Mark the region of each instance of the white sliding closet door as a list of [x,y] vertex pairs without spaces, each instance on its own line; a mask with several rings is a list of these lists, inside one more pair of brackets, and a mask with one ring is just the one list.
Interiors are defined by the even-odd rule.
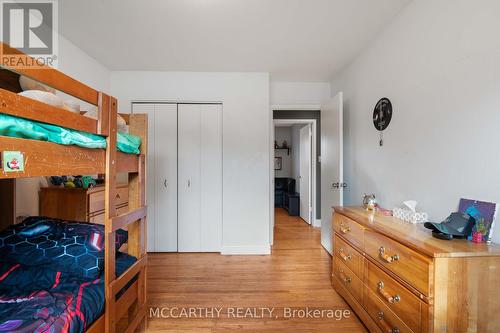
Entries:
[[201,252],[201,233],[199,221],[201,220],[201,165],[200,161],[201,151],[201,119],[198,105],[192,104],[182,104],[178,106],[179,111],[178,115],[179,119],[178,125],[179,129],[178,140],[178,203],[178,252]]
[[178,232],[177,227],[177,120],[177,104],[155,104],[155,157],[156,207],[155,252],[175,252],[178,250],[177,237]]
[[148,231],[148,252],[177,252],[177,246],[177,104],[161,104],[133,103],[133,113],[148,113],[148,143],[147,166],[147,181]]
[[222,105],[214,104],[178,104],[178,111],[178,252],[219,252],[221,247],[222,223]]

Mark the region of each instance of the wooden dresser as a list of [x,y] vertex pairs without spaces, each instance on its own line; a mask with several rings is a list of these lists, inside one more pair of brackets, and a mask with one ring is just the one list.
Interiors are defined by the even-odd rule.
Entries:
[[[68,220],[85,221],[95,223],[104,224],[104,203],[105,197],[104,186],[98,186],[96,187],[87,189],[75,188],[49,187],[43,187],[40,191],[40,215],[50,217]],[[116,200],[117,214],[118,215],[128,212],[128,189],[127,185],[117,186]]]
[[332,277],[332,284],[350,305],[371,332],[401,333],[406,332],[422,333],[427,332],[500,332],[500,245],[477,244],[463,240],[444,241],[433,238],[430,232],[421,225],[415,225],[390,217],[368,211],[360,207],[334,207],[333,220],[334,240],[334,251]]

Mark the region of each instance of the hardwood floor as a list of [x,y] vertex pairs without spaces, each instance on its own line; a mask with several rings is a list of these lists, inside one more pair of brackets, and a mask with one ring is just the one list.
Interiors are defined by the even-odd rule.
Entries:
[[[319,229],[310,227],[298,217],[289,217],[284,210],[276,210],[275,235],[274,245],[270,256],[224,256],[217,254],[150,254],[148,276],[148,297],[152,312],[148,313],[148,332],[281,332],[367,332],[352,310],[348,318],[337,319],[330,316],[339,318],[343,311],[350,309],[343,299],[330,286],[330,274],[331,258],[321,246]],[[307,307],[314,309],[323,310],[323,318],[298,318],[307,315],[303,312],[295,312],[297,318],[290,318],[292,309],[305,311]],[[192,308],[192,318],[165,318],[171,315],[183,316],[182,308]],[[205,308],[214,308],[214,318],[205,312]],[[239,318],[237,308],[241,308],[246,318]],[[205,318],[193,318],[200,315]],[[272,315],[268,314],[273,307]],[[220,308],[220,316],[216,314]]]

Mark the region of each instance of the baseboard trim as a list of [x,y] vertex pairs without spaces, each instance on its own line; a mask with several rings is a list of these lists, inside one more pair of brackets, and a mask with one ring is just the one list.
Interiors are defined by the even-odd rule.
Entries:
[[321,227],[321,219],[316,219],[314,220],[313,221],[313,227],[321,228],[319,227]]
[[257,245],[253,246],[249,245],[250,246],[222,246],[221,250],[221,254],[224,255],[268,255],[272,252],[271,251],[270,245]]

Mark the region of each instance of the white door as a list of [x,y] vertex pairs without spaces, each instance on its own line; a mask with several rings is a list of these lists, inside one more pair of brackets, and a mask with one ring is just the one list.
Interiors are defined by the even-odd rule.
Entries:
[[321,109],[321,243],[331,255],[333,251],[332,239],[333,235],[331,222],[332,212],[332,206],[336,206],[343,205],[343,101],[343,93],[339,92],[336,96],[329,100]]
[[155,183],[156,187],[155,196],[156,201],[155,208],[156,212],[155,217],[155,252],[176,252],[178,248],[177,239],[177,104],[155,104],[155,175]]
[[312,151],[311,142],[311,125],[309,124],[300,129],[300,155],[299,153],[300,161],[299,175],[300,203],[300,217],[310,225],[312,221],[311,215],[312,211],[311,196],[311,149]]
[[161,104],[133,103],[133,113],[148,113],[148,143],[147,166],[147,181],[148,231],[147,243],[149,252],[177,252],[177,246],[177,104]]
[[178,252],[219,252],[221,247],[222,231],[222,106],[215,104],[210,105],[196,104],[178,104]]
[[201,234],[200,230],[201,208],[200,166],[201,144],[201,121],[199,109],[196,104],[179,104],[178,109],[178,201],[178,252],[199,252],[201,249]]

